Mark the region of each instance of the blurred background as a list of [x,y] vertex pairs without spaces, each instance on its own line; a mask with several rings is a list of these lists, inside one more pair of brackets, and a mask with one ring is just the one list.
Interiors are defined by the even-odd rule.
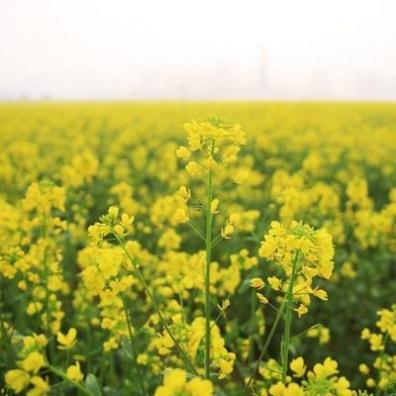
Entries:
[[0,100],[28,100],[165,99],[186,99],[345,100],[396,100],[396,1],[392,0],[275,0],[203,0],[199,1],[173,0],[161,1],[99,0],[0,0]]

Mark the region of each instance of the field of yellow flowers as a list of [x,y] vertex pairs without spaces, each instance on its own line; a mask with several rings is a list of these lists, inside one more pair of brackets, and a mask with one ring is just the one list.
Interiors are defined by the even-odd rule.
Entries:
[[102,103],[17,103],[0,105],[0,388],[2,395],[205,396],[395,395],[396,384],[396,104],[343,103]]

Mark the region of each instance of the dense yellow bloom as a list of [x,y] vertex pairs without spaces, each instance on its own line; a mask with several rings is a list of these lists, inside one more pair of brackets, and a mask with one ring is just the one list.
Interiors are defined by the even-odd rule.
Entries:
[[158,387],[155,392],[154,396],[174,396],[178,395],[193,396],[212,396],[214,391],[212,383],[208,380],[197,378],[187,381],[187,377],[185,371],[178,369],[173,369],[166,372],[164,378],[164,382],[162,386]]
[[[323,300],[327,300],[327,292],[318,288],[312,288],[313,278],[318,277],[329,279],[332,273],[334,265],[333,261],[334,251],[331,236],[324,230],[315,230],[308,226],[293,221],[288,228],[282,226],[279,222],[273,221],[270,229],[260,246],[259,255],[274,262],[282,268],[287,278],[287,282],[282,283],[277,277],[272,277],[268,278],[268,283],[274,290],[286,292],[289,286],[289,278],[293,275],[295,279],[292,292],[294,300],[300,300],[301,304],[296,309],[299,317],[307,313],[307,306],[310,302],[310,295],[317,297]],[[295,273],[292,272],[295,266]]]
[[[293,324],[289,348],[291,359],[284,383],[278,351],[285,311],[267,350],[270,360],[261,362],[249,390],[256,395],[352,395],[350,381],[341,375],[351,374],[351,382],[370,388],[371,393],[390,393],[396,382],[396,331],[395,308],[389,305],[394,289],[392,277],[396,250],[396,116],[394,104],[276,103],[154,103],[24,103],[0,104],[0,283],[1,287],[0,368],[6,391],[32,396],[77,391],[65,376],[85,387],[80,364],[99,375],[105,393],[141,393],[130,340],[132,333],[148,394],[175,396],[202,396],[214,394],[241,395],[278,313],[291,291],[289,314],[302,317]],[[210,381],[203,380],[205,352],[205,318],[204,309],[207,254],[205,242],[206,216],[211,217],[210,304],[211,350]],[[202,119],[202,115],[215,113],[242,122],[249,132],[248,142],[241,127],[216,118]],[[363,341],[354,339],[356,326],[367,326],[366,319],[378,309],[377,321],[362,332]],[[176,344],[164,328],[166,322],[198,373],[187,365]],[[340,359],[340,368],[332,357],[311,366],[307,362],[329,354]],[[152,386],[159,383],[167,368],[176,371],[155,391]],[[184,126],[188,141],[183,142],[182,124],[186,115],[197,118]],[[290,289],[293,261],[297,261],[297,274]],[[212,176],[212,197],[207,197],[209,172]],[[66,364],[69,347],[73,352],[73,365]],[[69,327],[78,329],[78,349],[75,336]],[[162,313],[162,319],[153,306],[152,297]],[[62,376],[50,371],[54,368],[62,371]]]

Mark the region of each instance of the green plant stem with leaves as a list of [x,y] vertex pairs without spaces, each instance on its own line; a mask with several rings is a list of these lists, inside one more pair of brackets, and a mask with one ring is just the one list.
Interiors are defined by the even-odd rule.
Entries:
[[282,339],[281,348],[282,377],[282,381],[285,382],[287,373],[288,365],[288,360],[290,339],[290,335],[292,320],[293,291],[298,269],[300,251],[297,250],[294,257],[292,264],[292,272],[290,277],[285,303],[285,317],[284,334]]
[[70,383],[71,384],[78,389],[85,395],[90,396],[98,396],[86,388],[86,386],[82,383],[72,380],[68,377],[66,373],[65,373],[59,369],[51,365],[48,365],[48,369],[57,376],[61,378],[66,382]]
[[[205,239],[206,243],[206,256],[205,279],[205,377],[209,379],[210,378],[211,344],[211,303],[210,298],[211,264],[212,242],[212,229],[213,215],[211,212],[211,205],[213,198],[213,174],[212,169],[209,169],[207,183],[207,197],[206,220],[206,235]],[[213,152],[214,143],[211,150]]]
[[257,373],[260,365],[263,359],[267,352],[270,343],[273,337],[281,319],[285,309],[286,305],[286,300],[283,300],[283,301],[278,311],[269,333],[266,339],[257,361],[252,371],[248,381],[245,388],[249,389],[254,380]]
[[146,389],[144,384],[143,375],[141,368],[137,361],[137,352],[135,343],[135,339],[133,333],[130,319],[129,314],[125,300],[126,299],[122,297],[123,308],[124,310],[127,325],[130,342],[131,349],[132,353],[132,357],[133,363],[134,364],[138,379],[139,385],[141,389],[142,395],[146,396],[147,395]]
[[198,373],[190,359],[188,355],[181,346],[169,327],[165,318],[153,293],[134,259],[133,259],[125,245],[124,239],[120,237],[114,233],[114,235],[133,267],[136,275],[143,288],[151,303],[155,311],[159,318],[162,325],[172,340],[176,348],[180,354],[184,361],[186,365],[196,376]]

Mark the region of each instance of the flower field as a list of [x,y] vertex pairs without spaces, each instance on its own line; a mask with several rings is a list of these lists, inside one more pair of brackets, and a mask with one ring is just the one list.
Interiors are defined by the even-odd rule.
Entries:
[[259,103],[100,102],[96,103],[16,103],[0,105],[0,390],[2,395],[205,396],[395,395],[396,387],[396,104],[346,103]]

